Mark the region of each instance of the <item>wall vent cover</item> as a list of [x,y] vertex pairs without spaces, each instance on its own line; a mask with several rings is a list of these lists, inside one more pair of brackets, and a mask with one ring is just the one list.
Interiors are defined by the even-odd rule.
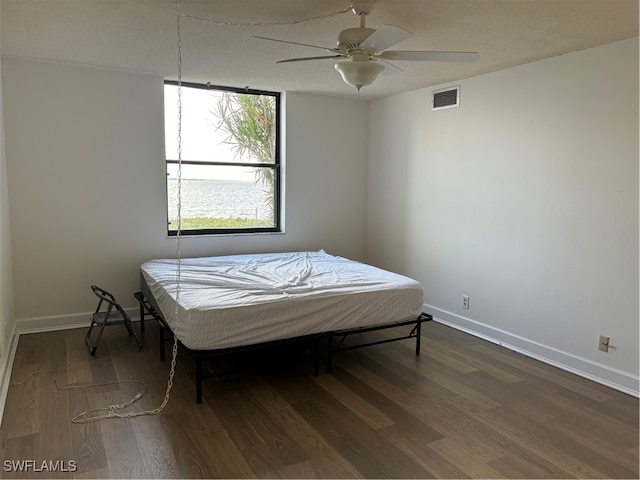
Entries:
[[432,93],[432,110],[439,110],[451,108],[459,107],[460,103],[460,86],[458,86],[443,88],[445,89],[434,90]]

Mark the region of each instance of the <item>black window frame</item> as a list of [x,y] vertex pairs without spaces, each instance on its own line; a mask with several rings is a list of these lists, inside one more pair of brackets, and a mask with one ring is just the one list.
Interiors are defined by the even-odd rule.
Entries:
[[167,231],[169,237],[178,236],[178,231],[181,236],[218,235],[277,233],[282,233],[281,209],[282,205],[282,180],[281,145],[281,93],[277,92],[247,88],[243,88],[188,82],[180,82],[172,80],[165,80],[163,85],[170,85],[208,90],[267,96],[273,97],[275,101],[275,154],[274,163],[197,161],[186,159],[178,160],[168,159],[165,150],[165,169],[171,164],[225,166],[246,166],[273,169],[274,193],[274,203],[273,207],[274,227],[229,228],[191,229],[170,230],[168,183],[165,181],[167,217]]

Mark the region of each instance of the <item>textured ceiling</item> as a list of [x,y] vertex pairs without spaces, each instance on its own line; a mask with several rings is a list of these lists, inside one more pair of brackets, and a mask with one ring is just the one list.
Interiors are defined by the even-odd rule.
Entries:
[[[371,29],[387,24],[403,27],[415,35],[392,48],[398,50],[478,51],[481,59],[471,64],[428,62],[394,62],[404,71],[396,75],[379,77],[374,84],[361,90],[361,98],[373,98],[448,82],[614,41],[638,36],[638,0],[378,0],[366,23]],[[280,91],[297,91],[338,95],[355,95],[355,89],[343,83],[331,60],[275,64],[280,59],[321,55],[323,50],[256,39],[253,34],[333,48],[340,30],[359,26],[359,19],[349,9],[352,2],[345,0],[183,0],[179,5],[182,40],[182,80]],[[162,0],[1,0],[1,45],[3,55],[55,60],[152,73],[175,79],[177,75],[177,18],[175,1]]]

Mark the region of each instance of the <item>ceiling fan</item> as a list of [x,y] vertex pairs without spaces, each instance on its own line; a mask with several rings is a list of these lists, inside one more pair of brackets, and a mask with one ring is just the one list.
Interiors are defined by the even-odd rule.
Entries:
[[360,27],[346,29],[340,32],[338,36],[337,47],[331,48],[259,36],[254,37],[260,39],[321,49],[334,55],[293,58],[278,61],[278,63],[333,59],[342,59],[333,65],[347,84],[355,86],[358,91],[364,86],[372,84],[379,74],[390,75],[402,72],[400,68],[393,64],[388,60],[409,61],[466,62],[474,62],[480,55],[475,52],[408,51],[386,50],[392,46],[412,36],[410,32],[402,28],[384,24],[378,30],[365,27],[365,20],[375,4],[375,0],[359,0],[352,2],[352,11],[360,17]]

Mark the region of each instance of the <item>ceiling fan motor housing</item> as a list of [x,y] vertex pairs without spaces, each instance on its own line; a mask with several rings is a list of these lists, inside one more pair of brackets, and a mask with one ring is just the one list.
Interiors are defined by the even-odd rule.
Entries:
[[338,36],[338,40],[337,44],[339,49],[348,53],[351,50],[359,48],[361,43],[373,34],[377,30],[370,28],[359,27],[361,28],[351,28],[341,31]]

